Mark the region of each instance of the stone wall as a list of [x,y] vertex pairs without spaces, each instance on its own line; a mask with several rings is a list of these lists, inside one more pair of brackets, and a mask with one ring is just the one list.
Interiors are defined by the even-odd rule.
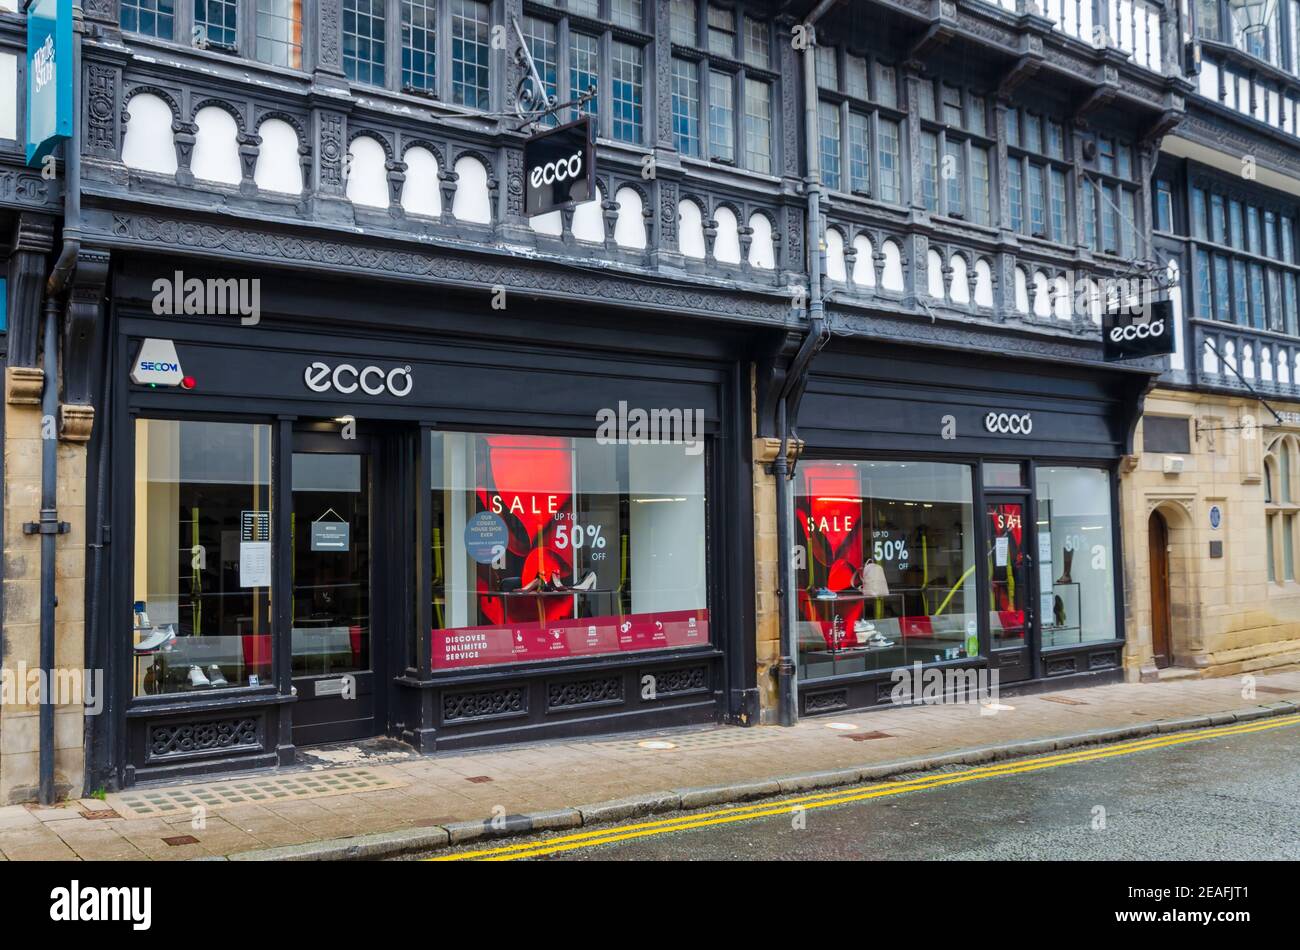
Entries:
[[[42,440],[42,423],[39,405],[6,403],[4,435],[4,568],[3,666],[11,691],[0,705],[0,805],[36,799],[39,779],[39,705],[32,703],[23,674],[39,669],[40,635],[40,535],[24,535],[23,524],[39,520]],[[57,537],[56,546],[56,663],[68,682],[80,679],[84,666],[84,620],[86,445],[82,442],[61,441],[58,448],[58,511],[60,520],[71,524],[70,532]],[[56,790],[60,797],[82,795],[84,710],[79,691],[75,701],[62,703],[56,710]]]
[[[1121,467],[1121,499],[1126,601],[1126,676],[1131,680],[1157,676],[1153,658],[1149,539],[1150,518],[1158,510],[1169,527],[1172,665],[1211,675],[1231,675],[1300,663],[1300,583],[1285,578],[1279,557],[1276,582],[1268,580],[1264,462],[1268,445],[1282,433],[1300,433],[1300,425],[1278,425],[1269,410],[1253,399],[1156,389],[1146,400],[1144,415],[1188,418],[1192,451],[1183,454],[1183,472],[1165,474],[1166,453],[1144,453],[1142,424],[1135,437],[1135,452]],[[1211,527],[1210,511],[1217,505],[1222,514],[1219,528]],[[1269,402],[1280,412],[1296,412],[1300,406]],[[1222,557],[1211,557],[1211,542],[1222,542]]]

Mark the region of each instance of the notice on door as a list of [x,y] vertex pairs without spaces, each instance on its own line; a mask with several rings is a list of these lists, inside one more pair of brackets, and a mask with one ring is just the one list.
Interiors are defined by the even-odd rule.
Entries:
[[266,510],[242,510],[241,515],[241,542],[268,542],[270,538],[270,512]]
[[271,583],[271,545],[269,541],[254,541],[240,543],[240,587],[269,587]]
[[1002,536],[995,539],[995,567],[1003,567],[1007,566],[1009,547],[1009,540],[1007,536]]
[[311,532],[310,547],[312,552],[343,552],[349,550],[350,538],[350,526],[347,522],[324,521],[316,521],[311,524]]

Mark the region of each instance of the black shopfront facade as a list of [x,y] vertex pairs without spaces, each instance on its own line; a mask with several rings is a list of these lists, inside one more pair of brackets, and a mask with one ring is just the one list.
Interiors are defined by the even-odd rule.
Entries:
[[[703,319],[601,308],[594,299],[538,301],[520,292],[494,308],[492,294],[287,273],[261,282],[259,318],[157,314],[158,279],[215,273],[211,266],[126,255],[115,259],[104,353],[106,408],[101,413],[89,465],[103,474],[104,568],[87,601],[99,618],[90,650],[105,667],[112,698],[90,732],[90,779],[95,786],[289,764],[299,747],[391,735],[423,752],[753,717],[752,492],[747,459],[745,332]],[[635,427],[652,413],[657,429]]]
[[[1122,676],[1123,588],[1117,478],[1151,374],[1078,358],[1049,362],[1022,355],[837,338],[816,358],[800,414],[799,436],[807,444],[793,483],[796,558],[794,582],[800,713],[806,715],[880,706],[932,696],[929,684],[991,682],[1003,693],[1117,680]],[[965,674],[965,679],[929,675],[929,669]]]

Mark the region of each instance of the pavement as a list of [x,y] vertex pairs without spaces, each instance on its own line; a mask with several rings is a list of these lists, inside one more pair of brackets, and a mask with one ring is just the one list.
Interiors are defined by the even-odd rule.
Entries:
[[1124,683],[1003,698],[995,711],[970,704],[897,707],[804,720],[795,727],[704,727],[422,756],[390,740],[306,750],[299,766],[198,782],[148,785],[46,808],[26,805],[0,807],[0,860],[292,860],[374,858],[426,851],[495,836],[576,827],[815,789],[839,787],[943,766],[979,764],[1161,733],[1251,721],[1300,712],[1300,670],[1256,675],[1252,684],[1237,678],[1172,680],[1145,684]]

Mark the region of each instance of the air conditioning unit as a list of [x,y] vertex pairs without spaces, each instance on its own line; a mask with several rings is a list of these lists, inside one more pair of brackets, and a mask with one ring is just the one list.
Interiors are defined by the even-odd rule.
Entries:
[[1167,475],[1176,475],[1183,472],[1185,465],[1185,457],[1177,455],[1165,455],[1163,459],[1163,472]]

